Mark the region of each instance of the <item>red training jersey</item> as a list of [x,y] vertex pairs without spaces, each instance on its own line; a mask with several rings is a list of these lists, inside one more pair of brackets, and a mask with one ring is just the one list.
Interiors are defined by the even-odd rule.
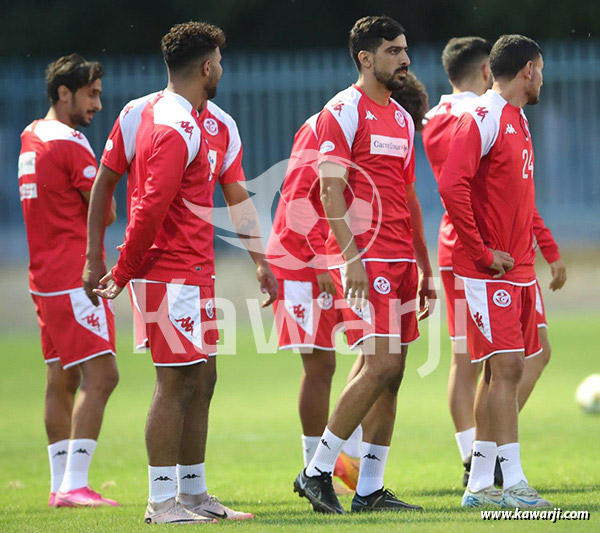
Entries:
[[[193,212],[199,216],[198,222],[204,222],[202,230],[194,238],[202,241],[196,250],[204,256],[206,271],[211,272],[210,277],[214,279],[214,229],[211,223],[214,191],[217,180],[221,184],[245,180],[242,164],[242,145],[238,129],[234,119],[215,104],[208,101],[197,119],[205,141],[210,172],[205,197],[193,202]],[[142,114],[147,104],[164,93],[160,92],[148,95],[129,102],[122,110],[108,138],[102,158],[102,163],[112,170],[120,174],[129,171],[127,187],[129,211],[139,203],[139,195],[133,162],[136,156],[136,139],[141,122]]]
[[[384,107],[371,100],[357,85],[353,85],[332,98],[319,115],[317,122],[317,135],[321,162],[330,161],[348,169],[348,185],[345,191],[350,228],[364,261],[414,261],[411,221],[406,196],[406,185],[415,181],[414,164],[414,123],[407,111],[392,99]],[[328,253],[333,254],[339,250],[331,231],[327,243]],[[344,259],[338,256],[335,264],[342,264]]]
[[318,162],[318,142],[316,132],[317,115],[313,115],[300,127],[295,136],[278,205],[274,218],[272,231],[266,249],[268,259],[275,276],[280,279],[304,281],[313,281],[316,275],[325,271],[327,267],[325,243],[329,229],[320,199],[320,186],[317,168]]
[[[452,138],[452,134],[460,116],[464,110],[464,104],[473,98],[478,98],[474,92],[463,92],[458,94],[443,95],[438,104],[425,115],[422,137],[426,154],[432,168],[435,179],[439,183],[442,169],[447,157]],[[438,265],[442,268],[452,268],[452,253],[457,237],[456,232],[445,209],[440,224],[438,242]],[[537,244],[547,262],[551,263],[560,258],[559,248],[536,208],[534,216],[534,222],[533,229]]]
[[514,268],[503,276],[503,281],[527,285],[535,280],[533,221],[535,209],[534,160],[533,148],[527,120],[523,110],[510,104],[495,91],[489,89],[483,96],[469,100],[455,128],[446,162],[443,167],[439,185],[440,193],[458,235],[452,258],[454,272],[460,276],[490,280],[496,272],[488,268],[493,259],[490,249],[508,252],[515,260]]
[[[217,180],[212,179],[217,176],[220,184],[246,180],[242,166],[243,149],[237,125],[232,117],[211,101],[207,101],[198,119],[204,130],[204,136],[208,146],[208,154],[212,177],[210,181],[214,189]],[[160,93],[152,93],[143,97],[133,100],[126,104],[115,122],[107,140],[101,160],[102,164],[121,175],[128,171],[135,156],[136,136],[141,120],[141,114],[145,106]],[[134,179],[128,179],[128,205],[137,199]]]
[[135,181],[132,189],[135,193],[130,202],[130,218],[126,232],[124,245],[117,264],[112,271],[114,281],[121,287],[134,278],[168,282],[177,280],[181,283],[195,285],[210,285],[214,276],[213,243],[206,238],[207,222],[197,215],[195,209],[206,205],[212,201],[212,178],[207,145],[202,133],[198,113],[186,99],[166,89],[148,101],[141,111],[139,125],[135,137],[135,155],[130,166],[129,179]]
[[[476,98],[477,94],[469,91],[455,94],[443,95],[438,104],[431,109],[424,117],[424,128],[421,133],[425,152],[431,166],[435,179],[439,183],[442,169],[447,157],[450,146],[452,133],[459,117],[462,113],[462,104],[469,99]],[[443,267],[452,267],[452,251],[457,238],[456,232],[445,209],[439,226],[438,244],[438,266]]]
[[85,261],[87,233],[87,205],[79,191],[90,191],[97,172],[97,163],[92,149],[86,137],[80,132],[57,120],[35,120],[26,127],[21,136],[21,150],[18,163],[19,190],[28,242],[30,259],[29,268],[30,291],[34,293],[51,293],[69,290],[81,287],[82,273]]

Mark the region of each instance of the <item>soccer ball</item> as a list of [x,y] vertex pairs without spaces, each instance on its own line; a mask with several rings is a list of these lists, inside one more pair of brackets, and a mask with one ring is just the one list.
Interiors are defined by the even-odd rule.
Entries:
[[600,413],[600,374],[594,374],[587,377],[578,387],[576,393],[576,399],[577,403],[585,413]]

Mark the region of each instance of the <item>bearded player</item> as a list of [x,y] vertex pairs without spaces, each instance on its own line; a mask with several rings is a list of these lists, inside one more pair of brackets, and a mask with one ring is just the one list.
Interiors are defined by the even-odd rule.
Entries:
[[[19,159],[19,188],[30,253],[29,275],[31,292],[40,325],[42,351],[47,367],[47,381],[44,418],[47,435],[51,475],[51,485],[49,503],[51,507],[93,507],[118,505],[115,501],[103,497],[89,487],[88,472],[96,446],[107,401],[118,381],[115,353],[114,313],[107,301],[97,308],[91,305],[81,287],[80,272],[84,261],[86,234],[86,220],[91,189],[97,172],[97,161],[87,138],[76,128],[88,126],[97,112],[102,109],[100,98],[103,68],[100,63],[87,61],[77,54],[70,54],[50,64],[46,72],[47,91],[50,108],[45,118],[32,122],[21,134],[22,147]],[[110,224],[115,220],[115,206],[108,197],[103,223]]]
[[[438,244],[438,262],[446,296],[447,321],[452,348],[452,358],[448,386],[448,397],[450,410],[455,427],[455,437],[464,466],[463,485],[467,484],[470,469],[472,445],[475,437],[475,423],[473,409],[478,378],[482,363],[471,364],[466,345],[466,306],[462,281],[452,274],[452,252],[457,236],[448,215],[445,211],[440,225]],[[443,51],[442,60],[453,94],[443,95],[438,104],[427,113],[422,137],[426,153],[438,182],[449,150],[452,134],[464,104],[481,95],[491,87],[492,79],[489,63],[491,43],[479,37],[462,37],[450,39]],[[550,357],[550,347],[546,330],[546,321],[540,287],[536,286],[536,314],[540,340],[543,350],[539,355],[526,361],[523,377],[519,385],[519,410],[523,407]],[[534,232],[538,246],[551,269],[553,278],[550,287],[553,291],[561,288],[566,279],[566,270],[561,260],[558,246],[536,209],[534,221]],[[495,484],[502,486],[502,471],[498,462],[495,469]]]
[[[295,136],[278,206],[274,217],[273,228],[267,247],[267,256],[279,285],[278,298],[273,305],[280,350],[294,349],[301,352],[303,368],[299,397],[299,412],[302,428],[301,440],[305,467],[310,464],[327,423],[332,379],[336,367],[335,334],[342,324],[341,310],[335,306],[336,292],[334,283],[328,268],[325,244],[329,229],[320,199],[320,187],[317,169],[318,159],[318,141],[316,131],[317,115],[313,115],[300,127]],[[336,462],[335,474],[354,492],[357,483],[362,430],[360,424],[345,444]],[[360,355],[349,376],[350,381],[360,369],[362,363]],[[339,486],[335,490],[343,493],[343,487]]]
[[[484,375],[479,384],[475,400],[475,437],[470,475],[462,502],[463,506],[501,505],[505,507],[534,508],[550,506],[528,483],[521,464],[518,431],[518,389],[526,360],[542,352],[536,321],[536,288],[534,238],[535,192],[533,147],[527,119],[522,108],[538,102],[543,79],[542,72],[544,64],[540,47],[529,38],[518,35],[503,35],[493,46],[490,55],[490,67],[495,81],[491,90],[469,101],[455,128],[447,158],[441,173],[439,189],[450,219],[458,235],[452,254],[453,274],[463,280],[468,312],[466,330],[468,351],[472,362],[484,362]],[[503,491],[494,488],[494,470],[497,457],[500,463],[503,476]]]
[[[344,512],[333,490],[331,477],[336,459],[345,442],[362,421],[363,431],[360,472],[352,512],[388,510],[399,511],[421,508],[403,502],[384,486],[384,474],[395,417],[397,397],[409,344],[418,338],[416,299],[420,300],[420,317],[425,318],[432,310],[436,293],[430,286],[431,273],[418,202],[414,188],[414,127],[410,115],[390,97],[392,91],[401,87],[410,63],[404,28],[390,17],[362,17],[350,31],[350,52],[359,72],[358,82],[341,92],[328,103],[317,119],[317,135],[320,154],[318,171],[321,183],[321,199],[331,230],[327,243],[328,254],[333,256],[332,276],[341,299],[348,343],[354,348],[361,346],[365,363],[355,378],[344,388],[311,461],[294,482],[294,490],[310,501],[315,511],[340,514]],[[352,194],[373,207],[374,217],[367,217],[365,211],[348,212]],[[416,224],[410,211],[420,214]],[[422,275],[420,284],[417,263]]]
[[[243,183],[244,177],[241,165],[242,147],[235,120],[207,99],[214,97],[221,73],[219,48],[224,44],[224,35],[220,29],[202,22],[176,25],[163,40],[163,53],[174,79],[183,87],[193,85],[194,73],[199,65],[210,68],[195,82],[204,81],[204,87],[193,111],[200,109],[201,113],[194,116],[194,124],[202,133],[206,151],[201,158],[208,166],[206,176],[200,168],[194,173],[195,179],[205,184],[194,199],[181,188],[181,194],[186,194],[186,210],[183,214],[190,224],[196,215],[191,212],[198,209],[202,217],[195,220],[201,227],[194,233],[204,240],[194,245],[195,250],[205,255],[199,270],[206,270],[211,282],[214,276],[213,227],[205,220],[212,210],[214,189],[217,181],[221,184],[228,205],[234,208],[232,218],[237,231],[247,244],[251,239],[247,235],[257,235],[258,220]],[[205,517],[232,520],[253,518],[252,514],[235,511],[226,507],[207,491],[204,461],[210,401],[216,380],[216,347],[212,346],[201,360],[206,362],[197,369],[196,385],[185,418],[182,439],[175,472],[150,477],[151,493],[146,520],[152,522],[197,521],[187,512]],[[98,185],[93,191],[89,224],[90,236],[84,282],[91,297],[102,273],[103,263],[98,260],[97,249],[103,239],[104,227],[102,217],[110,192],[125,171],[129,171],[128,194],[131,219],[144,201],[144,189],[135,178],[139,144],[136,139],[142,130],[148,106],[169,96],[168,89],[131,102],[124,108],[111,133],[103,156]],[[161,338],[153,340],[152,321],[146,314],[140,296],[144,297],[142,281],[135,280],[130,285],[134,307],[137,345],[150,347],[154,358],[161,345]],[[264,292],[270,292],[274,300],[276,293],[275,281],[255,242],[248,245],[251,254],[257,265],[257,276]],[[214,322],[214,301],[210,298],[202,302],[200,323]],[[168,492],[159,490],[163,481],[169,484]],[[155,360],[160,381],[162,364]],[[154,418],[154,403],[149,418]]]

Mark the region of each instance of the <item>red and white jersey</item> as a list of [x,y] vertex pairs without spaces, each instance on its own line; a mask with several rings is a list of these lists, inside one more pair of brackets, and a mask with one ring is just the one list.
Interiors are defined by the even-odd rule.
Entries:
[[[212,176],[210,180],[213,186],[213,192],[217,181],[212,178],[218,175],[218,181],[222,184],[245,180],[242,164],[242,145],[237,125],[234,119],[211,101],[207,101],[198,119],[203,129],[204,137],[208,144],[208,154]],[[143,97],[131,101],[123,108],[110,133],[101,160],[102,164],[121,175],[127,172],[135,156],[136,142],[136,135],[141,122],[142,111],[148,103],[160,93],[152,93]],[[128,213],[130,209],[131,201],[137,198],[134,179],[128,179]]]
[[[438,104],[428,111],[424,119],[424,128],[421,133],[426,155],[432,168],[435,179],[439,183],[441,172],[447,157],[451,142],[451,137],[459,117],[462,113],[464,102],[477,97],[477,93],[469,92],[443,95]],[[452,251],[457,238],[456,232],[445,209],[440,224],[438,240],[438,263],[440,267],[452,267]]]
[[86,137],[80,132],[59,121],[46,119],[33,121],[21,134],[21,150],[18,163],[19,190],[28,240],[30,260],[29,268],[30,290],[35,293],[53,293],[81,287],[81,279],[85,258],[87,234],[87,205],[79,191],[90,191],[97,172],[97,162],[93,151]]
[[309,118],[296,133],[282,189],[266,251],[272,269],[276,277],[280,279],[302,281],[313,281],[317,274],[324,272],[327,268],[325,243],[329,229],[320,199],[320,187],[317,169],[318,159],[318,143],[316,131],[317,114]]
[[535,282],[533,220],[535,209],[534,158],[532,143],[527,120],[523,110],[510,104],[495,91],[489,90],[482,96],[465,102],[466,112],[461,115],[454,131],[449,152],[440,177],[440,193],[458,235],[452,256],[454,273],[467,278],[491,279],[496,272],[488,268],[493,259],[490,248],[509,253],[515,260],[514,268],[503,276],[502,281],[523,284]]
[[[415,181],[414,164],[414,123],[408,112],[392,99],[384,106],[378,104],[365,95],[356,85],[352,85],[329,101],[319,116],[317,122],[317,133],[320,155],[320,162],[331,161],[348,169],[348,185],[344,191],[349,211],[350,226],[363,259],[369,261],[414,261],[411,223],[406,194],[406,185]],[[329,253],[335,253],[338,248],[331,231],[327,243]]]
[[199,114],[186,99],[166,89],[152,98],[143,106],[135,139],[134,157],[131,162],[129,180],[134,180],[134,193],[130,205],[130,217],[125,236],[125,242],[116,266],[111,273],[118,286],[123,286],[133,278],[170,282],[174,280],[191,285],[212,285],[214,274],[214,259],[212,226],[192,212],[192,207],[212,205],[213,184],[207,143],[198,120]]

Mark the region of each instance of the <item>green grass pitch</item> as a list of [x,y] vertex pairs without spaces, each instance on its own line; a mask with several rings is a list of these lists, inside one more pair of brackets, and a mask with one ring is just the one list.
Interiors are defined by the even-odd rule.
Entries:
[[[553,348],[553,359],[521,417],[522,457],[530,483],[559,508],[591,511],[590,522],[482,522],[479,512],[460,510],[462,472],[446,402],[446,384],[450,346],[443,340],[442,362],[434,373],[421,380],[416,370],[426,360],[426,338],[411,347],[405,381],[400,392],[398,415],[385,482],[402,498],[425,507],[423,513],[332,517],[313,514],[307,502],[292,494],[292,482],[301,467],[300,428],[296,407],[300,370],[300,357],[289,353],[257,356],[249,331],[238,332],[238,356],[223,356],[218,361],[219,380],[212,408],[207,461],[208,489],[230,505],[256,513],[253,523],[223,523],[207,527],[267,531],[457,531],[489,529],[566,530],[600,531],[600,416],[582,415],[574,401],[575,388],[584,377],[599,370],[597,334],[600,314],[550,314],[550,338]],[[154,371],[148,356],[132,353],[131,335],[121,334],[118,339],[121,381],[108,406],[101,437],[91,470],[91,483],[97,488],[107,484],[102,493],[123,503],[119,509],[48,509],[47,504],[49,476],[42,412],[45,374],[36,334],[28,336],[3,336],[0,341],[0,531],[78,532],[89,531],[148,531],[142,520],[148,488],[143,429],[154,380]],[[353,358],[340,355],[332,399],[340,392]],[[351,500],[346,495],[341,502],[348,509]]]

